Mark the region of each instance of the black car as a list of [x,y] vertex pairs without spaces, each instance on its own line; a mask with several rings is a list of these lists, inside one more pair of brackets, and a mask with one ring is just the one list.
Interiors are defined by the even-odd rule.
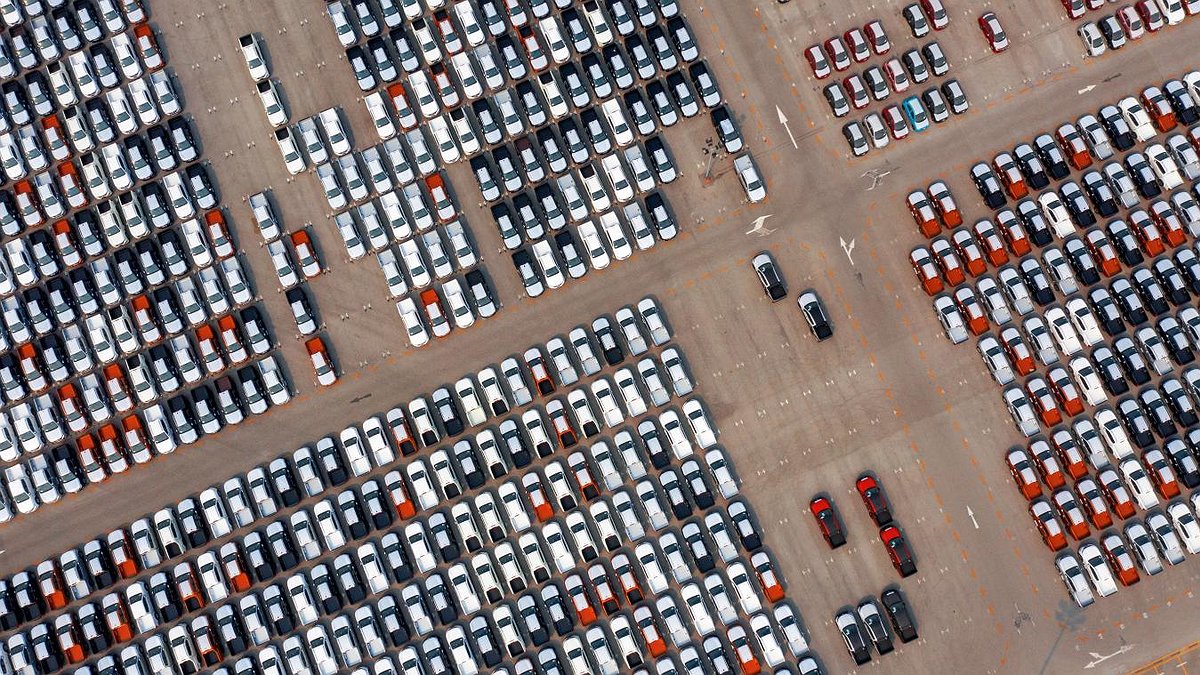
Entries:
[[1060,180],[1066,178],[1070,172],[1070,168],[1062,151],[1051,135],[1043,134],[1035,138],[1033,147],[1046,166],[1049,177],[1054,180]]
[[370,530],[360,504],[352,491],[347,491],[338,496],[338,511],[342,521],[351,538],[360,539],[366,535]]
[[797,301],[813,335],[819,341],[824,341],[833,335],[833,328],[825,311],[819,297],[815,292],[810,290],[801,294]]
[[1043,162],[1031,146],[1023,143],[1016,146],[1013,153],[1014,158],[1025,179],[1027,186],[1032,190],[1039,190],[1045,188],[1050,182]]
[[1130,389],[1123,372],[1111,350],[1107,346],[1096,347],[1092,354],[1092,360],[1095,364],[1097,373],[1100,378],[1105,389],[1111,394],[1115,396],[1123,394]]
[[1088,248],[1079,238],[1072,236],[1064,241],[1063,251],[1073,271],[1082,285],[1089,286],[1100,281],[1100,273]]
[[1139,386],[1149,382],[1150,376],[1148,366],[1144,357],[1130,338],[1121,337],[1114,344],[1118,360],[1125,374],[1134,384]]
[[667,206],[663,197],[659,192],[655,191],[647,195],[645,199],[645,206],[649,219],[655,227],[661,239],[669,240],[675,237],[678,231],[676,223]]
[[1130,267],[1141,264],[1145,259],[1136,239],[1128,225],[1123,220],[1114,220],[1107,225],[1106,230],[1109,239],[1123,264]]
[[1184,428],[1190,428],[1200,423],[1200,416],[1195,405],[1182,384],[1176,378],[1164,378],[1160,384],[1160,388],[1175,420]]
[[1088,202],[1079,186],[1073,181],[1067,181],[1061,185],[1059,192],[1073,222],[1081,228],[1089,227],[1096,223],[1096,218]]
[[880,597],[880,601],[891,622],[896,634],[900,637],[901,641],[906,643],[916,639],[918,635],[910,608],[899,590],[892,588],[884,591]]
[[1154,444],[1154,435],[1151,430],[1151,425],[1145,413],[1134,398],[1125,398],[1118,403],[1118,413],[1131,440],[1140,448],[1146,448]]
[[567,635],[575,628],[574,618],[575,614],[574,609],[569,609],[557,584],[551,582],[542,588],[540,592],[543,605],[549,615],[550,621],[559,637]]
[[1189,302],[1190,296],[1188,284],[1181,272],[1170,258],[1162,258],[1155,262],[1152,269],[1155,277],[1159,282],[1166,293],[1168,300],[1177,307]]
[[482,486],[485,480],[485,476],[473,448],[473,444],[469,442],[459,442],[454,445],[452,450],[457,466],[469,488],[474,489]]
[[1158,324],[1157,329],[1163,340],[1172,360],[1179,365],[1185,365],[1191,363],[1195,360],[1195,353],[1188,339],[1179,323],[1174,317],[1169,316],[1163,318]]
[[847,649],[857,665],[861,665],[871,660],[870,648],[865,640],[854,613],[850,610],[846,610],[835,616],[835,623],[842,635]]
[[1170,461],[1172,466],[1181,482],[1190,489],[1200,486],[1200,467],[1197,463],[1196,457],[1183,441],[1177,438],[1173,438],[1164,442],[1164,450]]
[[1145,199],[1151,199],[1160,195],[1162,191],[1162,187],[1156,175],[1150,167],[1144,155],[1140,153],[1131,153],[1126,158],[1124,163],[1127,171],[1134,182],[1138,193]]
[[592,322],[592,329],[599,341],[604,358],[609,366],[616,366],[624,360],[624,353],[616,339],[610,321],[605,317],[600,317]]
[[1178,80],[1170,80],[1164,84],[1163,91],[1175,112],[1178,122],[1183,125],[1188,126],[1200,120],[1200,107],[1191,95],[1186,85]]
[[1036,258],[1029,257],[1022,260],[1019,269],[1022,278],[1026,284],[1034,301],[1039,305],[1043,307],[1053,302],[1055,298],[1054,292],[1042,268]]
[[787,294],[787,289],[771,256],[768,252],[764,251],[754,257],[752,261],[760,282],[768,296],[774,302],[785,298]]
[[743,146],[743,140],[735,122],[727,107],[723,104],[715,107],[710,113],[710,120],[726,151],[730,153],[739,152]]
[[317,444],[316,450],[317,460],[325,476],[331,484],[335,486],[343,484],[348,480],[349,476],[344,459],[332,439],[326,438]]
[[[1034,246],[1043,247],[1050,244],[1053,240],[1053,235],[1044,214],[1035,202],[1030,199],[1024,199],[1016,204],[1016,212],[1020,222],[1023,226],[1030,241]],[[997,222],[1005,222],[1005,212],[1011,213],[1006,209],[1002,209],[997,214]]]
[[1176,267],[1180,272],[1186,283],[1190,292],[1200,295],[1200,259],[1192,249],[1185,247],[1181,247],[1174,253],[1174,262]]
[[1138,399],[1149,420],[1154,431],[1160,438],[1166,439],[1174,435],[1178,430],[1158,389],[1151,387],[1139,392]]
[[271,578],[276,574],[276,567],[269,551],[265,545],[261,534],[257,532],[250,532],[242,539],[241,546],[247,564],[256,581],[261,582]]
[[992,209],[998,209],[1006,203],[1006,198],[1000,183],[993,170],[988,164],[981,162],[971,168],[971,176],[982,198],[987,206]]
[[269,467],[271,483],[284,506],[294,506],[300,499],[300,495],[296,481],[287,460],[280,458],[272,462]]
[[[476,308],[485,307],[492,307],[492,313],[494,313],[495,300],[489,284],[481,270],[477,268],[468,272],[465,278],[473,301]],[[484,316],[490,316],[491,313],[486,314],[480,313]]]
[[1119,276],[1110,286],[1111,293],[1126,322],[1135,327],[1140,326],[1148,320],[1147,313],[1140,297],[1128,280]]
[[1083,187],[1099,215],[1106,218],[1115,215],[1118,210],[1118,205],[1111,187],[1101,174],[1096,171],[1090,171],[1082,176]]
[[1171,309],[1162,287],[1149,270],[1144,268],[1135,269],[1132,275],[1132,283],[1140,297],[1149,311],[1157,317]]
[[1117,107],[1112,105],[1107,105],[1099,110],[1098,117],[1112,141],[1115,148],[1119,151],[1125,151],[1133,147],[1137,138]]

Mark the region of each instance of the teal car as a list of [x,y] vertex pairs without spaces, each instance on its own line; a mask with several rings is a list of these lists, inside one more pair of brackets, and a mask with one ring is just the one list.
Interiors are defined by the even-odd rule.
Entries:
[[905,99],[902,103],[902,108],[914,132],[921,132],[929,127],[929,118],[925,108],[917,96],[912,96]]

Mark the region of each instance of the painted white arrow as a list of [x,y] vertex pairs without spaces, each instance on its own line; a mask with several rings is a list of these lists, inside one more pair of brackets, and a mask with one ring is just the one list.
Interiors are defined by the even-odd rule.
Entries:
[[848,259],[852,266],[855,264],[852,258],[852,252],[854,249],[857,241],[853,238],[848,244],[843,238],[839,237],[839,242]]
[[784,127],[794,148],[798,149],[797,142],[792,132],[788,123],[788,119],[778,105],[776,107],[779,121]]
[[746,235],[755,234],[762,236],[766,236],[774,232],[774,229],[765,228],[765,220],[773,215],[772,213],[757,217],[753,222],[753,228],[745,233]]
[[975,529],[979,529],[979,525],[972,510],[970,506],[967,506],[966,510],[969,517],[974,526]]
[[1095,652],[1089,652],[1089,656],[1091,656],[1093,660],[1088,663],[1083,667],[1086,669],[1091,669],[1107,660],[1115,657],[1130,651],[1133,649],[1134,645],[1130,644],[1126,644],[1111,654],[1105,655],[1101,655]]
[[1096,84],[1092,84],[1078,90],[1076,94],[1081,95],[1087,93],[1096,88]]

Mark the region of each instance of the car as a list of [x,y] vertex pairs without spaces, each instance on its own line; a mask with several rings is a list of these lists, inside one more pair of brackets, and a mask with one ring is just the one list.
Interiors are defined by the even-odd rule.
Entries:
[[916,573],[917,569],[912,552],[904,536],[898,527],[894,525],[888,525],[880,530],[879,535],[887,551],[893,566],[902,577],[907,577]]
[[927,194],[920,190],[915,190],[909,194],[906,201],[910,212],[917,224],[919,232],[927,237],[936,236],[940,230],[937,216]]
[[761,284],[768,297],[774,302],[786,297],[787,289],[769,252],[764,251],[758,254],[753,258],[752,263]]
[[744,154],[734,158],[734,169],[740,180],[749,202],[754,203],[763,201],[767,195],[767,190],[750,155]]
[[1009,45],[1009,41],[1007,35],[994,12],[989,11],[981,15],[978,19],[978,23],[981,30],[991,49],[995,53],[1000,53],[1008,49]]
[[818,341],[823,341],[833,336],[833,329],[822,303],[815,291],[810,290],[804,292],[798,297],[797,302],[809,326],[810,331]]
[[827,77],[832,73],[824,48],[819,44],[815,44],[805,49],[805,57],[809,64],[815,78],[819,80]]
[[306,340],[305,347],[311,359],[317,378],[318,385],[326,386],[332,385],[337,379],[337,375],[324,342],[320,337],[314,337]]
[[878,527],[886,526],[892,522],[892,517],[890,504],[880,485],[874,476],[869,474],[864,474],[857,479],[855,486],[870,516]]
[[842,523],[831,502],[828,498],[817,496],[810,503],[810,510],[815,518],[823,536],[831,549],[835,549],[845,544],[846,540]]
[[992,169],[988,164],[981,162],[971,168],[971,177],[986,205],[993,210],[998,209],[1006,204],[1006,199],[1000,183]]
[[871,660],[870,648],[864,638],[859,624],[853,611],[848,609],[842,611],[835,615],[835,624],[842,635],[847,650],[857,665],[863,665]]

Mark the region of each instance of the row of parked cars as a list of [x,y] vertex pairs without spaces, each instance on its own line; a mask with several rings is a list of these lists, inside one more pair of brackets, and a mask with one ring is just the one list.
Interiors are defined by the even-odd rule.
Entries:
[[[729,614],[733,606],[761,608],[754,583],[741,561],[731,561],[726,577],[712,569],[717,558],[730,563],[732,540],[719,512],[683,523],[682,533],[696,568],[707,572],[703,592],[697,582],[686,582],[681,595],[704,642],[704,656],[696,655],[685,619],[673,597],[642,601],[648,592],[669,591],[665,564],[675,576],[690,568],[674,529],[638,545],[635,557],[620,551],[606,564],[595,556],[621,538],[617,523],[632,542],[644,536],[645,523],[659,530],[669,522],[651,482],[644,480],[639,504],[660,514],[630,521],[632,503],[620,490],[607,500],[600,492],[622,485],[618,463],[630,479],[645,478],[647,465],[659,468],[659,458],[617,438],[619,458],[601,441],[522,478],[531,512],[514,480],[499,486],[499,507],[490,490],[476,494],[472,502],[453,500],[492,479],[502,480],[510,464],[519,467],[523,453],[487,454],[494,442],[479,435],[476,442],[482,461],[460,440],[451,459],[444,449],[429,455],[431,471],[421,461],[337,495],[291,516],[289,530],[266,526],[270,554],[257,533],[213,549],[159,577],[161,593],[176,595],[165,611],[183,615],[224,599],[250,585],[270,578],[322,550],[333,551],[397,518],[410,520],[402,541],[397,530],[311,569],[227,605],[205,615],[121,651],[118,658],[205,666],[279,634],[289,662],[336,669],[328,632],[316,616],[334,613],[422,570],[426,579],[331,620],[342,668],[354,667],[363,651],[400,647],[402,664],[423,661],[440,673],[449,654],[461,668],[480,661],[495,667],[502,645],[513,659],[538,646],[544,668],[561,656],[547,643],[553,627],[573,668],[593,660],[605,672],[617,672],[614,652],[630,669],[666,653],[666,637],[684,650],[685,667],[694,672],[707,656],[719,672],[728,672],[732,653],[743,663],[757,662],[745,627]],[[419,400],[399,409],[317,443],[315,453],[306,449],[249,474],[249,488],[237,478],[135,526],[132,548],[122,533],[121,561],[135,554],[145,570],[156,556],[174,556],[253,522],[255,513],[272,513],[378,467],[417,450],[418,443],[454,434],[453,416],[442,417],[441,429],[423,426],[431,406]],[[698,434],[711,479],[682,464],[688,487],[669,487],[686,501],[672,502],[671,513],[679,519],[681,505],[711,506],[715,490],[728,500],[738,493],[724,453]],[[785,604],[770,611],[755,609],[748,623],[767,663],[782,663],[784,646],[796,657],[808,649],[795,614]],[[776,575],[744,502],[733,501],[728,509],[742,546],[747,547],[761,591],[772,602],[783,597]],[[138,634],[158,617],[160,594],[135,582],[124,593],[138,597],[117,624]],[[47,603],[79,585],[58,581],[55,572],[77,579],[76,557],[68,553],[57,567],[45,564]],[[516,531],[551,517],[555,508],[567,510],[566,532],[555,518],[540,531],[523,534],[507,557],[500,509]],[[457,403],[445,389],[433,394],[433,408],[461,405],[468,416],[478,398],[469,377],[455,385]],[[525,585],[549,580],[549,559],[560,573],[578,569],[561,585],[552,581],[509,602]],[[453,623],[443,632],[431,632],[486,600],[496,608],[469,622]],[[602,612],[610,619],[591,628],[581,655],[567,631],[593,623]],[[437,508],[437,491],[453,504],[450,510],[416,522],[413,514]],[[263,667],[284,660],[273,645],[257,653]],[[519,387],[509,393],[497,388],[506,406],[519,406]],[[722,622],[733,653],[715,633],[714,620]],[[159,541],[146,561],[138,540]],[[11,646],[24,656],[36,647],[19,639]],[[497,543],[495,558],[482,551],[485,536]],[[608,616],[626,601],[633,605],[634,623],[626,611]],[[588,515],[585,530],[575,529],[573,514]],[[480,373],[484,392],[497,377]],[[303,640],[294,634],[299,625],[311,625]],[[476,551],[469,568],[459,558]],[[535,368],[533,385],[545,393]],[[559,365],[558,382],[570,379]],[[26,590],[26,577],[11,580]],[[664,489],[675,482],[662,474]]]
[[[97,10],[88,2],[46,8],[59,37],[38,38],[44,51],[60,46],[62,61],[46,58],[56,100],[32,96],[40,124],[16,115],[0,143],[0,160],[7,179],[15,181],[0,228],[9,238],[0,257],[5,354],[0,355],[0,381],[8,409],[0,418],[0,461],[7,463],[0,495],[0,520],[29,512],[199,438],[287,400],[290,394],[278,362],[266,356],[273,345],[205,165],[199,164],[199,145],[182,113],[177,87],[136,27],[130,39],[122,15],[105,12],[106,29],[85,21]],[[91,42],[110,42],[123,72],[111,79],[108,47],[73,45],[74,28]],[[143,55],[127,54],[122,41],[143,42]],[[45,23],[35,17],[35,34],[40,35]],[[141,12],[138,3],[125,3],[126,10]],[[96,63],[76,62],[79,55]]]
[[[1122,7],[1116,12],[1082,24],[1076,29],[1088,56],[1098,56],[1110,49],[1115,50],[1146,35],[1155,33],[1169,25],[1178,25],[1189,14],[1200,12],[1200,4],[1192,0],[1170,0],[1158,4],[1153,0],[1141,0],[1135,4]],[[1083,0],[1068,0],[1065,4],[1072,19],[1083,16]]]

